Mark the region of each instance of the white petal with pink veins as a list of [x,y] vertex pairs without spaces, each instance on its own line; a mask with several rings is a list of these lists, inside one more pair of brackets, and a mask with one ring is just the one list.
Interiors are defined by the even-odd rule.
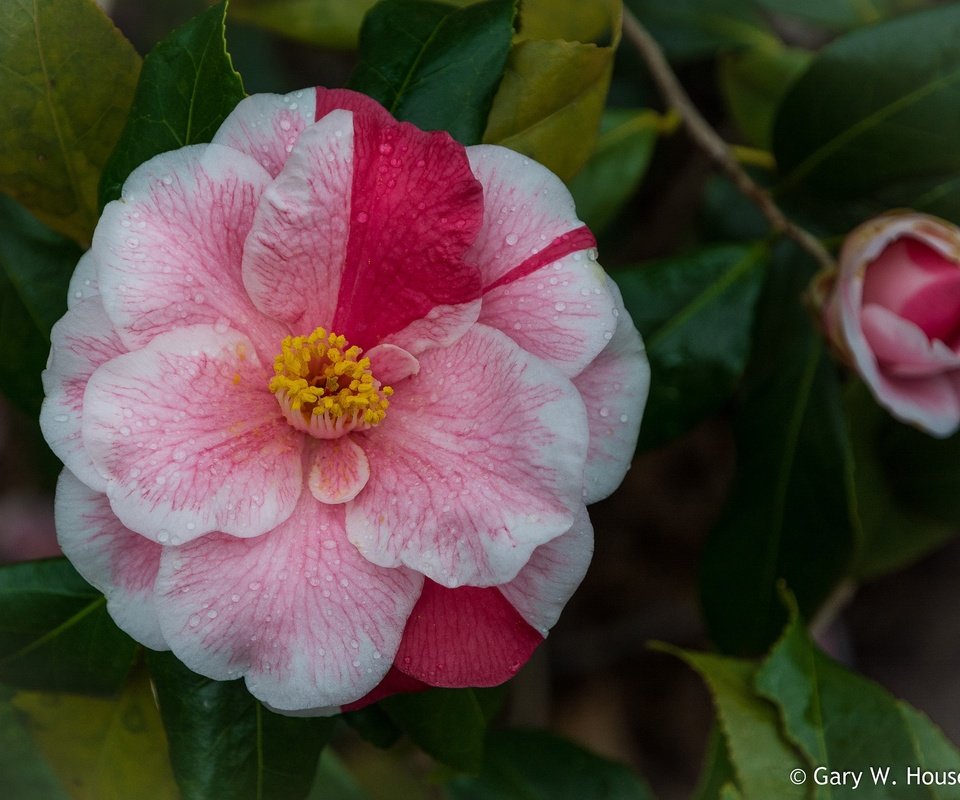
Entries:
[[81,435],[81,425],[84,393],[89,378],[99,366],[127,351],[118,338],[97,297],[78,301],[51,329],[51,353],[47,368],[42,374],[45,398],[41,408],[40,427],[52,450],[77,477],[93,489],[102,492],[106,490],[107,480],[94,465],[84,447]]
[[219,333],[209,326],[196,326],[157,337],[146,348],[119,357],[100,367],[90,379],[84,398],[83,442],[99,471],[108,477],[107,495],[115,512],[128,527],[160,543],[178,544],[214,530],[242,537],[258,536],[285,520],[293,510],[302,488],[302,435],[285,422],[267,385],[271,372],[260,364],[248,340],[235,332]]
[[607,280],[615,302],[617,323],[615,331],[607,346],[587,368],[572,381],[581,393],[587,409],[590,440],[584,478],[584,502],[591,504],[608,496],[620,485],[631,463],[636,446],[650,382],[650,369],[642,340],[625,309],[619,289],[613,281]]
[[529,352],[549,361],[569,376],[577,375],[604,347],[613,331],[612,304],[604,272],[595,261],[595,238],[577,217],[572,199],[564,184],[545,167],[505,148],[480,144],[467,149],[473,171],[484,187],[484,224],[467,258],[480,266],[484,284],[480,321],[507,334]]
[[367,483],[370,473],[369,464],[363,449],[346,435],[336,439],[319,440],[314,443],[312,451],[313,459],[308,478],[308,487],[315,498],[323,504],[340,504],[355,498]]
[[329,326],[333,320],[350,230],[351,198],[353,174],[353,114],[338,109],[304,131],[280,173],[263,195],[247,240],[243,258],[243,281],[250,295],[262,311],[295,327],[300,324],[307,333],[318,325]]
[[192,669],[217,681],[245,676],[250,692],[276,710],[296,710],[336,707],[362,697],[380,681],[393,661],[408,616],[420,592],[423,578],[406,569],[383,569],[365,561],[345,538],[342,507],[323,506],[305,492],[293,516],[268,535],[254,539],[240,539],[213,534],[177,548],[165,548],[158,583],[158,605],[162,629],[175,654]]
[[569,531],[536,549],[528,562],[511,582],[499,587],[500,591],[528,623],[544,637],[558,620],[562,610],[585,576],[593,553],[593,528],[585,506],[579,512],[573,526]]
[[265,93],[252,95],[241,101],[226,118],[211,141],[240,151],[257,160],[273,178],[279,174],[292,148],[304,128],[314,122],[316,107],[316,92],[310,88],[283,95]]
[[156,650],[168,649],[160,628],[154,598],[154,590],[160,563],[161,546],[125,528],[112,511],[105,496],[89,489],[66,469],[61,474],[57,488],[55,506],[58,540],[65,554],[83,577],[105,595],[109,613],[120,628],[144,645]]
[[393,385],[419,372],[419,361],[406,350],[391,344],[379,344],[364,354],[370,359],[372,372],[382,385]]
[[99,295],[96,260],[93,254],[92,250],[88,250],[80,259],[70,280],[67,298],[68,310],[86,299]]
[[239,152],[216,145],[197,145],[162,154],[139,166],[125,182],[121,199],[107,205],[95,232],[92,248],[98,263],[98,280],[104,306],[124,342],[131,348],[143,346],[159,333],[197,323],[234,327],[249,335],[256,346],[270,351],[260,354],[271,358],[280,339],[289,332],[255,309],[242,284],[241,263],[244,243],[261,195],[271,178],[256,162]]
[[501,584],[513,578],[536,547],[569,529],[582,502],[582,480],[588,433],[583,403],[571,383],[552,366],[523,351],[501,333],[478,324],[453,346],[426,351],[420,358],[420,372],[400,385],[382,425],[360,435],[372,472],[365,490],[347,507],[347,533],[365,557],[386,567],[404,563],[444,586]]

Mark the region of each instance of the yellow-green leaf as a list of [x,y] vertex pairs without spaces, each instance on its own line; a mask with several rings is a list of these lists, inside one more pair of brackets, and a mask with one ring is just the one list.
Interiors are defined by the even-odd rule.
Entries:
[[129,800],[142,797],[154,800],[177,800],[179,795],[170,767],[166,737],[147,677],[144,671],[133,679],[118,698],[108,699],[61,694],[22,692],[13,697],[13,705],[24,718],[25,726],[42,754],[73,800]]
[[578,0],[527,0],[521,5],[519,28],[500,87],[494,100],[484,138],[484,142],[504,145],[540,161],[567,181],[583,166],[595,146],[613,66],[613,57],[620,38],[622,7],[620,0],[597,0],[588,4]]
[[4,0],[0,5],[0,95],[3,99],[4,123],[0,139],[0,191],[10,194],[49,226],[87,246],[98,216],[97,190],[101,169],[115,146],[130,107],[142,59],[92,0]]

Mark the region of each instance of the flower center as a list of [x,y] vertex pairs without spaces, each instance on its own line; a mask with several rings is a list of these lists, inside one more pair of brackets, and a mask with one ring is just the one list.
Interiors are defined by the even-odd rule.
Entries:
[[281,343],[282,349],[274,361],[275,376],[269,381],[269,390],[275,394],[286,419],[295,427],[321,439],[334,439],[356,429],[367,429],[378,425],[385,417],[393,389],[380,384],[372,374],[369,358],[361,358],[362,348],[348,345],[344,337],[319,327],[307,336],[286,337]]

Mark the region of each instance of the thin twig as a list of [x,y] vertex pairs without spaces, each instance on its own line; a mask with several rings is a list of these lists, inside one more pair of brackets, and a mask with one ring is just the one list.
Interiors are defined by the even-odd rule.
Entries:
[[678,112],[692,139],[723,171],[739,190],[756,205],[775,231],[791,239],[814,258],[825,271],[836,270],[836,262],[815,236],[787,218],[768,192],[754,182],[738,162],[730,147],[707,122],[693,103],[669,65],[659,45],[631,11],[624,7],[623,16],[623,33],[643,58],[652,76],[668,103]]

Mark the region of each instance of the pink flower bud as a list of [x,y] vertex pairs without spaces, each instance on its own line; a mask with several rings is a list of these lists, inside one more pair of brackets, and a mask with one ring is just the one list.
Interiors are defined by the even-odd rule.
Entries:
[[940,438],[950,436],[960,427],[960,228],[938,218],[913,212],[894,212],[868,221],[849,234],[841,251],[839,273],[824,305],[824,323],[833,342],[871,390],[876,400],[896,417]]

